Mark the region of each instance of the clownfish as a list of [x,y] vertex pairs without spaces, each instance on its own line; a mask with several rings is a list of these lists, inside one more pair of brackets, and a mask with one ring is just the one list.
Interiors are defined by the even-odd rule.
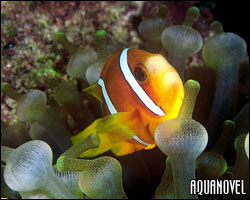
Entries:
[[164,121],[171,119],[176,118],[180,109],[184,95],[184,90],[182,81],[175,69],[171,66],[162,54],[150,53],[146,51],[132,48],[128,48],[114,53],[107,58],[98,81],[84,90],[94,96],[102,103],[103,113],[103,118],[97,119],[79,134],[70,138],[72,143],[76,144],[87,137],[92,133],[96,133],[100,138],[100,146],[94,149],[90,149],[80,155],[80,157],[89,157],[96,156],[109,150],[118,156],[129,154],[142,149],[151,149],[155,147],[154,133],[157,126]]

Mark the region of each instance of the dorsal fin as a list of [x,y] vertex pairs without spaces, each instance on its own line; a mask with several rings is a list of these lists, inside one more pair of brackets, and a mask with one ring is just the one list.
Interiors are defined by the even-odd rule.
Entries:
[[83,90],[83,91],[88,93],[95,97],[99,102],[103,103],[102,96],[102,92],[100,86],[99,87],[97,82],[88,87],[84,89]]

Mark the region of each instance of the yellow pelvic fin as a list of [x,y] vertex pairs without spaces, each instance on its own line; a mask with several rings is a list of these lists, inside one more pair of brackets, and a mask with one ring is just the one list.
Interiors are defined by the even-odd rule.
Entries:
[[147,150],[153,149],[156,145],[155,143],[153,144],[151,144],[145,147],[144,149]]
[[99,102],[103,103],[102,96],[102,92],[100,86],[99,87],[97,82],[93,84],[87,88],[83,89],[83,91],[88,93],[95,97]]
[[[112,139],[112,135],[109,133],[104,133],[99,135],[100,139],[101,142],[99,147],[94,149],[90,149],[81,154],[79,157],[91,157],[99,155],[109,150],[110,150],[110,148],[116,144]],[[113,133],[116,134],[118,133]]]
[[132,144],[128,142],[124,142],[117,144],[111,149],[112,153],[116,155],[117,156],[121,156],[129,154],[139,150],[141,150],[146,147],[145,146],[140,144]]
[[106,117],[95,120],[93,123],[80,133],[78,135],[71,137],[71,140],[74,145],[78,143],[82,140],[89,136],[92,133],[98,134],[101,142],[99,147],[96,149],[92,149],[85,152],[79,157],[89,157],[98,155],[112,148],[115,144],[123,142],[128,140],[137,134],[134,131],[135,127],[140,123],[140,119],[138,111],[134,111],[136,112],[122,112],[107,116]]

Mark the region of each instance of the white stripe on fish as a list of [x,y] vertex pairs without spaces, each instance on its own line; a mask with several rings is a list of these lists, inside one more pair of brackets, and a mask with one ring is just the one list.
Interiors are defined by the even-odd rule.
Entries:
[[125,79],[128,83],[132,89],[143,103],[151,112],[160,116],[164,116],[165,114],[160,107],[156,105],[143,89],[136,80],[133,75],[128,65],[127,56],[127,51],[130,49],[128,48],[127,48],[123,50],[120,56],[120,67],[122,72]]
[[[98,84],[99,85],[100,85],[102,89],[102,93],[103,95],[108,108],[111,114],[113,114],[117,113],[117,111],[113,104],[112,105],[112,101],[110,99],[106,89],[104,81],[100,78],[99,77]],[[134,139],[140,143],[146,146],[151,145],[147,143],[139,138],[140,137],[134,136],[133,139]]]

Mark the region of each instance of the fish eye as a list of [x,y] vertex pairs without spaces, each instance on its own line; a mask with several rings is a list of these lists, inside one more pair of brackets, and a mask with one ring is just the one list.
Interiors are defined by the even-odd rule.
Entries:
[[134,74],[136,79],[142,82],[146,80],[147,78],[147,74],[143,68],[141,67],[143,66],[137,65],[134,70]]

